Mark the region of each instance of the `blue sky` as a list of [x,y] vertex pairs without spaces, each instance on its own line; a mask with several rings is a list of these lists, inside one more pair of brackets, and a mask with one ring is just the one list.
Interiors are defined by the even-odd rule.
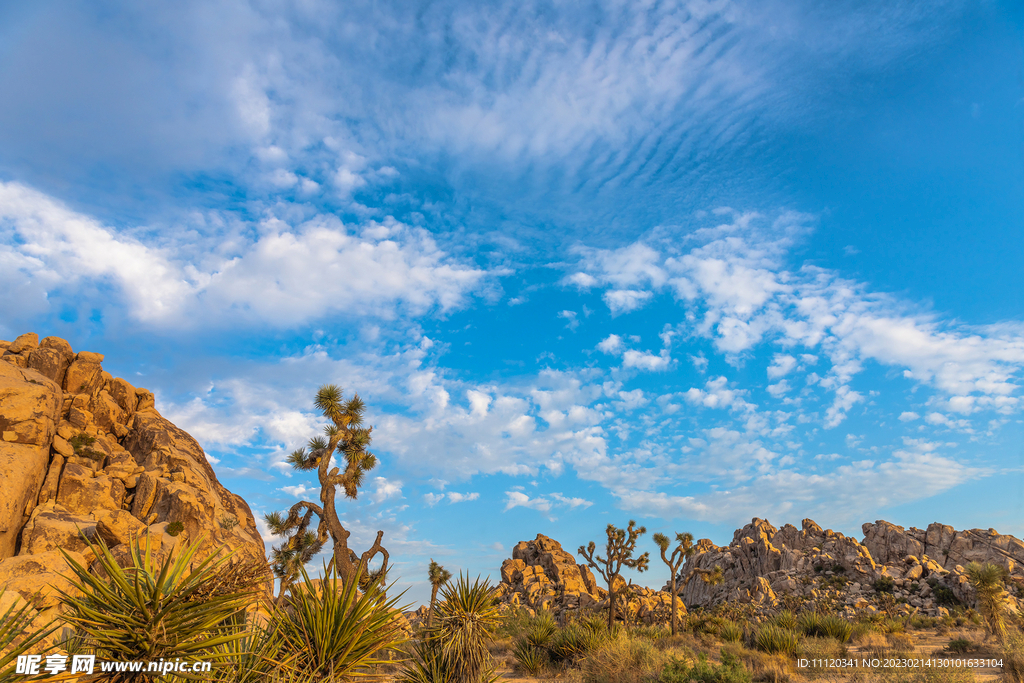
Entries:
[[[320,383],[335,382],[367,400],[380,465],[344,516],[364,543],[379,527],[412,599],[423,600],[426,562],[492,575],[513,544],[545,532],[571,550],[634,517],[653,531],[690,531],[722,543],[753,516],[798,524],[804,516],[849,534],[875,518],[922,527],[933,521],[1024,535],[1024,435],[1020,386],[1024,364],[1024,59],[1021,8],[1012,2],[765,2],[419,3],[226,0],[218,3],[0,3],[0,338],[28,331],[67,337],[76,349],[104,352],[108,369],[156,392],[161,411],[200,440],[223,481],[260,513],[286,508],[312,488],[313,479],[288,470],[283,457],[318,431],[311,398]],[[643,581],[660,587],[668,573],[658,566]]]

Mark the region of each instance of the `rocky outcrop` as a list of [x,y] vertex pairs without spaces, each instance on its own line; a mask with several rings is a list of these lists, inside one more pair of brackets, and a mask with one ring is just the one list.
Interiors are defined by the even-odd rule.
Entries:
[[[828,602],[850,612],[860,609],[877,609],[883,598],[876,586],[884,587],[882,592],[892,596],[900,610],[936,615],[955,601],[972,604],[975,598],[963,569],[970,561],[998,563],[1008,569],[1011,579],[1009,586],[1015,596],[1024,597],[1024,545],[1017,538],[998,534],[995,530],[955,532],[951,527],[933,523],[926,531],[904,528],[882,521],[864,525],[865,540],[860,541],[823,528],[806,518],[799,530],[789,524],[777,529],[768,522],[757,518],[736,532],[730,545],[719,548],[705,538],[697,543],[697,553],[685,563],[676,582],[684,587],[680,593],[686,605],[708,606],[725,601],[745,602],[770,608],[787,599]],[[719,585],[709,585],[692,573],[697,569],[709,570],[720,566],[724,579]]]
[[[594,575],[587,565],[576,563],[574,556],[564,550],[558,542],[539,533],[534,541],[521,541],[513,549],[511,558],[504,561],[501,567],[501,582],[497,589],[503,604],[513,607],[522,607],[532,611],[551,611],[560,616],[567,610],[607,610],[608,602],[607,590],[598,585]],[[636,622],[652,623],[667,619],[671,605],[670,593],[630,584],[622,580],[617,586],[619,616]],[[682,602],[677,599],[678,614],[686,612]]]
[[862,543],[880,563],[887,564],[897,562],[908,556],[928,556],[950,572],[958,565],[965,566],[971,562],[996,563],[1007,569],[1011,574],[1018,573],[1018,568],[1024,567],[1024,542],[1012,536],[999,534],[995,529],[955,531],[951,526],[933,523],[925,530],[912,527],[908,529],[883,521],[877,521],[873,524],[867,523],[861,527],[865,537]]
[[265,562],[263,543],[246,502],[221,486],[200,445],[158,413],[152,393],[103,371],[101,353],[75,352],[64,339],[27,334],[0,344],[0,588],[38,607],[40,622],[52,618],[56,599],[38,597],[51,592],[46,586],[64,586],[58,577],[66,572],[66,564],[57,549],[63,549],[87,566],[95,559],[82,535],[93,541],[102,539],[118,557],[128,560],[128,542],[147,542],[158,556],[165,556],[182,543],[204,539],[196,558],[231,552],[236,559]]

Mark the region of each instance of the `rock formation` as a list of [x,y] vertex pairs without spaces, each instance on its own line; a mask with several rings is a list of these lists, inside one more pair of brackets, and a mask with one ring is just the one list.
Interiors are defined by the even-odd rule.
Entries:
[[102,370],[103,354],[74,351],[64,339],[26,334],[12,342],[0,341],[0,552],[0,589],[7,590],[0,602],[0,611],[21,599],[30,601],[38,612],[36,621],[43,624],[57,613],[53,586],[66,587],[67,565],[57,549],[62,549],[86,567],[96,559],[81,536],[105,541],[119,559],[128,560],[128,540],[148,538],[152,550],[162,558],[181,543],[205,538],[196,560],[214,553],[234,552],[234,558],[265,563],[264,546],[247,503],[221,486],[197,441],[156,412],[153,394]]
[[680,585],[694,568],[709,569],[720,566],[725,580],[716,586],[693,580],[680,593],[686,605],[707,607],[726,600],[772,607],[787,596],[808,600],[829,600],[850,612],[859,609],[877,609],[880,597],[874,583],[884,578],[885,593],[890,591],[902,611],[918,610],[929,615],[940,614],[954,599],[969,605],[974,603],[973,589],[968,584],[963,567],[971,561],[999,563],[1010,572],[1010,592],[1024,598],[1024,546],[1019,539],[989,530],[954,531],[951,527],[933,523],[926,532],[915,528],[908,530],[884,521],[864,525],[865,540],[860,542],[805,519],[800,530],[788,524],[779,529],[758,518],[735,532],[731,544],[720,548],[704,538],[697,544],[698,554],[689,559],[680,571]]
[[[511,607],[522,607],[533,612],[545,610],[552,611],[560,616],[567,610],[606,610],[608,605],[607,591],[599,585],[589,567],[584,564],[577,564],[574,556],[564,550],[558,542],[539,533],[534,541],[521,541],[513,549],[511,558],[504,561],[501,568],[501,582],[497,589],[503,603]],[[669,593],[640,586],[629,585],[623,580],[617,587],[617,609],[622,617],[645,623],[667,620],[671,604]],[[677,600],[677,614],[686,613],[682,602]]]

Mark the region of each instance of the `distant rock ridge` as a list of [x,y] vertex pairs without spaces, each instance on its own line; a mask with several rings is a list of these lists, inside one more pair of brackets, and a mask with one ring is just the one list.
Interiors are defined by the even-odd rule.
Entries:
[[680,592],[685,604],[708,607],[724,600],[773,605],[786,595],[812,599],[832,598],[850,609],[874,608],[879,595],[871,586],[881,578],[892,579],[893,593],[906,611],[918,610],[926,614],[939,614],[944,608],[936,587],[941,585],[963,604],[973,604],[975,597],[963,570],[971,561],[996,563],[1006,568],[1011,579],[1008,586],[1016,601],[1024,595],[1024,543],[1012,536],[998,534],[994,529],[958,531],[949,526],[933,523],[925,530],[905,528],[883,521],[863,524],[864,541],[822,528],[812,520],[804,519],[800,530],[789,524],[777,529],[765,520],[754,518],[751,523],[735,531],[731,544],[719,548],[706,538],[697,542],[697,553],[684,564],[677,579],[681,585],[691,571],[721,566],[725,578],[719,586],[693,580]]
[[57,549],[62,549],[86,567],[95,559],[79,533],[104,540],[122,562],[128,561],[128,538],[147,539],[155,553],[164,557],[182,543],[205,537],[196,558],[206,557],[219,548],[241,560],[265,562],[264,546],[248,504],[220,484],[199,443],[157,412],[153,394],[103,370],[103,354],[73,351],[67,340],[24,333],[12,342],[0,341],[0,553],[0,589],[7,589],[0,603],[0,612],[22,599],[32,602],[39,624],[55,616],[58,602],[52,587],[67,588],[65,562]]
[[[599,585],[595,576],[586,564],[577,564],[573,555],[563,549],[559,542],[539,533],[533,541],[520,541],[513,549],[511,558],[504,561],[501,567],[501,581],[497,589],[501,603],[513,608],[522,608],[532,611],[550,611],[560,616],[567,611],[608,609],[608,592]],[[623,579],[616,583],[618,596],[616,609],[621,617],[645,623],[667,620],[671,606],[670,593],[641,586],[627,585]],[[677,598],[678,614],[685,614],[685,608]]]

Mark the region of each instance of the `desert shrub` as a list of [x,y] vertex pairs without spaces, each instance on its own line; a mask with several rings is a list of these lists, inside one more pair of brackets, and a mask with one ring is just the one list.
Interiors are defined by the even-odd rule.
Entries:
[[933,593],[936,603],[941,606],[949,608],[958,607],[962,607],[962,602],[956,596],[951,589],[946,586],[937,583],[933,588]]
[[721,656],[721,665],[714,665],[702,656],[692,664],[684,660],[674,659],[664,666],[657,683],[752,683],[752,676],[738,657],[728,652],[723,652]]
[[914,629],[921,630],[935,628],[939,622],[938,618],[915,614],[907,619],[907,625]]
[[797,629],[806,636],[817,637],[823,635],[823,616],[814,611],[807,611],[800,614],[796,624]]
[[168,524],[166,528],[166,533],[172,537],[176,537],[184,530],[184,526],[182,522],[178,521],[173,521]]
[[780,653],[791,655],[795,653],[798,643],[797,634],[790,630],[782,627],[775,623],[767,623],[760,626],[755,633],[754,640],[757,649],[771,654]]
[[732,621],[726,621],[720,626],[718,635],[723,641],[730,642],[739,642],[742,640],[744,633],[743,627]]
[[852,625],[851,636],[851,641],[859,643],[862,638],[869,634],[878,634],[882,631],[879,625],[871,621],[860,621]]
[[659,675],[667,659],[667,655],[657,649],[650,641],[620,633],[617,637],[608,640],[580,662],[580,677],[583,683],[646,683]]
[[599,647],[607,637],[602,619],[599,629],[591,629],[580,623],[571,623],[553,635],[548,645],[548,650],[553,660],[561,662],[575,663]]
[[1012,630],[1007,633],[1005,642],[1002,648],[1003,668],[1004,674],[1008,681],[1014,683],[1024,683],[1024,635],[1020,631]]
[[830,587],[839,590],[844,589],[851,581],[845,576],[837,574],[829,577],[822,581],[822,586],[826,588]]
[[516,638],[528,629],[534,618],[523,606],[518,607],[504,611],[500,616],[500,622],[495,632],[495,638]]
[[874,590],[879,593],[893,593],[895,586],[895,581],[890,577],[886,576],[882,576],[871,584]]
[[755,683],[788,683],[792,661],[785,654],[770,654],[752,649],[748,649],[739,643],[727,643],[722,645],[720,651],[723,656],[728,653],[738,658],[751,673],[752,678]]
[[853,628],[852,624],[844,618],[837,615],[826,615],[821,620],[821,634],[827,637],[832,638],[842,643],[847,642],[851,637]]
[[542,647],[539,647],[530,642],[529,638],[522,638],[516,641],[512,654],[515,661],[515,668],[518,670],[531,676],[536,676],[547,667],[549,660],[548,651]]
[[946,647],[946,649],[955,654],[964,654],[970,651],[972,647],[972,643],[969,639],[962,637],[958,637],[950,640]]
[[892,634],[905,632],[906,628],[906,623],[903,619],[887,618],[882,622],[881,627],[883,632]]
[[792,611],[784,610],[774,616],[771,621],[773,623],[781,628],[792,631],[798,629],[798,622],[797,618]]
[[915,651],[915,644],[912,637],[904,633],[891,633],[888,637],[889,646],[893,653],[909,653]]
[[541,612],[533,619],[529,623],[525,631],[525,639],[536,648],[545,648],[548,644],[552,637],[558,630],[558,626],[553,615],[549,612]]
[[224,516],[219,523],[222,528],[226,530],[230,530],[231,529],[238,525],[238,519],[230,516]]
[[817,563],[813,565],[814,572],[816,573],[820,573],[825,570],[824,569],[824,565],[820,563]]
[[868,632],[858,639],[857,644],[872,656],[879,657],[888,652],[889,648],[889,640],[884,634],[877,632]]

